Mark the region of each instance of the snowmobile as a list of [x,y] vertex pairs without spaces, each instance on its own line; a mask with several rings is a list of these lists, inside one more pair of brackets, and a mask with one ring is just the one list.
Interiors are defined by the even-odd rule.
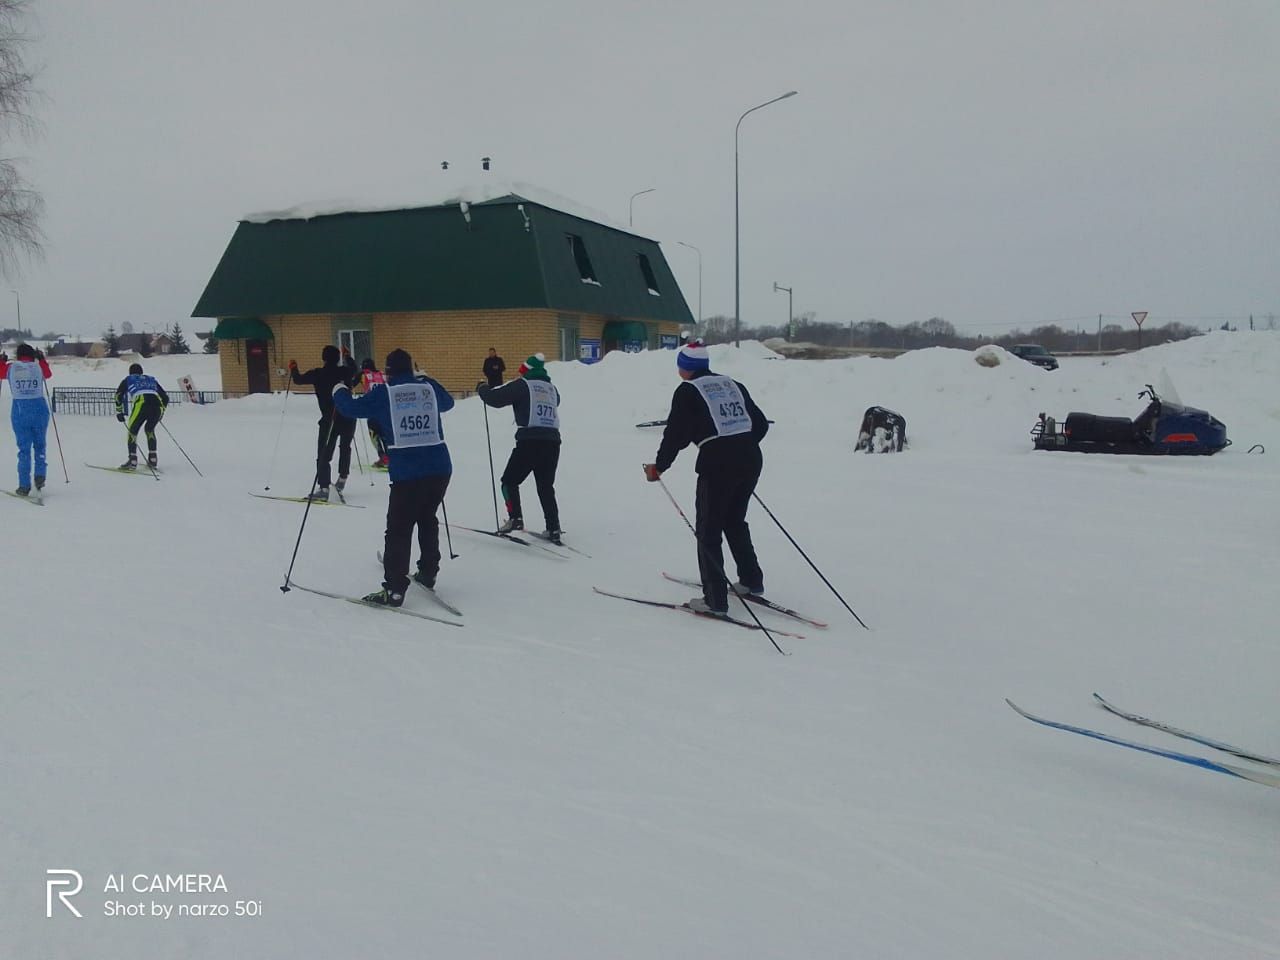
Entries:
[[1150,399],[1146,409],[1134,420],[1122,417],[1105,417],[1072,411],[1061,425],[1042,412],[1031,431],[1035,449],[1124,454],[1212,455],[1230,445],[1225,425],[1205,411],[1160,397],[1148,383],[1146,389],[1138,394],[1139,399]]

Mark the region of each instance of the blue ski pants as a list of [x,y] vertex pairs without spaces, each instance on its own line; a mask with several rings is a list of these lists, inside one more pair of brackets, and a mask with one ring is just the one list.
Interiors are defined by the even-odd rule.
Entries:
[[47,472],[46,451],[46,435],[50,417],[48,405],[43,398],[26,400],[13,400],[11,412],[11,424],[14,431],[18,449],[17,469],[19,487],[31,487],[33,455],[35,476],[45,476]]

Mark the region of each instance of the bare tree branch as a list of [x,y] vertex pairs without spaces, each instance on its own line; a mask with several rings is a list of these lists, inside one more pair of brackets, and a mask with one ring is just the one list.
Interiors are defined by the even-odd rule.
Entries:
[[[13,137],[30,138],[38,132],[38,125],[30,111],[36,95],[33,88],[34,74],[27,66],[24,57],[28,39],[22,28],[29,10],[29,0],[0,0],[0,143],[6,147]],[[23,178],[16,159],[0,157],[0,275],[11,276],[17,271],[20,259],[38,258],[42,255],[44,238],[39,224],[43,211],[43,199]]]

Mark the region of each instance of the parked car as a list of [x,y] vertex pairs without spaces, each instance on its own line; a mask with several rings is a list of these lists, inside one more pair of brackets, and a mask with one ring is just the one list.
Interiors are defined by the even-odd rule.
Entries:
[[1018,344],[1009,348],[1011,353],[1033,364],[1049,370],[1056,370],[1059,366],[1058,360],[1042,346],[1037,344]]

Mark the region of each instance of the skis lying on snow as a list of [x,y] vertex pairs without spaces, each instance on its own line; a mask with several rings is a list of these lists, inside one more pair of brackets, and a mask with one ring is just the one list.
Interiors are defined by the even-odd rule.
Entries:
[[[805,616],[796,611],[769,600],[762,596],[752,595],[740,595],[747,601],[762,606],[775,612],[823,629],[827,628],[829,624]],[[702,589],[701,581],[673,576],[665,571],[661,574],[667,580],[696,589]]]
[[44,506],[43,498],[39,495],[34,493],[25,496],[20,495],[14,491],[5,490],[0,491],[16,499],[24,501],[36,506]]
[[126,475],[130,475],[144,477],[148,479],[154,479],[156,475],[162,473],[158,468],[144,467],[133,469],[128,469],[118,466],[108,466],[85,463],[85,466],[95,469]]
[[[425,591],[434,602],[455,616],[462,618],[464,613],[441,598],[434,588],[427,587],[418,581],[411,581]],[[378,564],[382,565],[384,561],[384,557],[382,551],[378,551],[376,555]]]
[[[309,498],[305,497],[280,496],[257,493],[250,491],[249,495],[263,499],[301,503],[307,503]],[[317,506],[348,507],[363,509],[364,505],[348,503],[339,496],[339,502],[320,500],[310,501]]]
[[1228,753],[1240,758],[1275,767],[1280,768],[1280,760],[1244,748],[1238,747],[1135,714],[1129,713],[1112,704],[1095,692],[1093,695],[1100,705],[1110,712],[1134,723],[1145,726]]
[[[649,606],[666,608],[690,614],[698,617],[731,624],[750,630],[757,631],[762,629],[759,625],[745,620],[740,620],[730,616],[720,616],[713,614],[696,611],[685,604],[672,602],[652,600],[634,597],[611,592],[593,586],[593,591],[597,594]],[[771,627],[768,632],[777,636],[799,639],[804,639],[803,635],[781,630]]]
[[465,530],[473,533],[485,535],[510,542],[521,546],[540,550],[559,559],[566,560],[570,559],[567,555],[560,553],[549,545],[535,543],[509,533],[502,533],[495,531],[453,524],[452,528]]
[[344,601],[364,607],[413,617],[438,623],[461,627],[466,626],[456,621],[430,615],[401,607],[394,607],[368,602],[362,599],[341,594],[316,589],[305,586],[295,581],[291,581],[288,586],[316,595]]
[[1078,734],[1120,746],[1242,779],[1273,787],[1280,788],[1280,775],[1243,767],[1215,762],[1204,758],[1142,744],[1114,737],[1097,731],[1045,719],[1026,712],[1007,698],[1006,703],[1015,711],[1024,717],[1038,724]]

